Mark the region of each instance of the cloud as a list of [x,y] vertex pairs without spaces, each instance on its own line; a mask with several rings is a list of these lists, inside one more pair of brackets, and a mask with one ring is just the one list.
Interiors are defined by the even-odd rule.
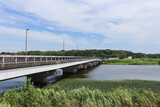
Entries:
[[96,35],[91,35],[90,37],[94,38],[98,37]]
[[52,27],[48,27],[49,30],[54,30],[54,28]]
[[112,43],[112,41],[108,39],[104,39],[102,42],[103,44],[107,44]]
[[[153,46],[159,44],[159,38],[160,30],[159,32],[160,24],[160,20],[159,22],[160,16],[159,12],[160,10],[160,5],[159,7],[160,1],[158,0],[80,0],[76,1],[70,0],[47,0],[43,1],[35,0],[7,0],[3,1],[0,1],[1,7],[5,7],[9,9],[20,13],[24,13],[27,17],[28,21],[33,21],[28,19],[28,17],[33,16],[37,19],[37,24],[39,20],[46,20],[42,23],[49,25],[49,29],[53,27],[60,30],[74,32],[79,32],[88,34],[103,35],[106,39],[101,43],[120,43],[125,42],[133,46],[137,45],[142,45],[144,46],[149,44]],[[53,33],[53,34],[49,33],[45,31],[40,31],[36,32],[29,32],[36,35],[40,35],[40,40],[42,38],[47,41],[51,41],[60,42],[62,38]],[[8,22],[15,22],[16,19],[10,17],[6,21],[6,17],[0,18],[0,22],[6,22],[10,19]],[[65,38],[70,40],[70,36],[64,34],[60,35]],[[83,44],[87,43],[82,38]],[[53,40],[52,37],[56,38],[58,41]],[[35,36],[32,37],[36,40]],[[49,36],[43,36],[47,34]],[[71,40],[70,44],[72,44]],[[20,18],[23,19],[24,17]]]
[[[38,42],[39,43],[45,45],[45,43],[50,43],[58,45],[56,46],[61,46],[64,40],[68,49],[76,48],[73,46],[80,45],[87,45],[90,43],[84,38],[74,38],[67,34],[58,34],[46,31],[38,31],[30,29],[28,32],[28,42],[34,43]],[[4,51],[16,51],[20,49],[21,50],[25,47],[21,45],[24,45],[26,33],[26,30],[17,28],[13,28],[9,27],[0,26],[0,39],[4,42],[0,42],[1,47],[0,49]],[[37,47],[31,47],[31,49],[35,50]],[[38,47],[38,50],[41,46],[41,45]],[[3,45],[6,44],[8,45]]]
[[85,38],[79,38],[77,42],[79,44],[88,45],[89,44],[89,40],[88,42]]
[[[28,32],[28,38],[33,39],[31,40],[41,41],[52,42],[61,44],[63,40],[66,40],[69,45],[73,45],[76,44],[72,41],[74,41],[69,35],[65,34],[57,34],[45,31],[34,31],[30,29]],[[0,26],[0,32],[1,38],[5,38],[16,39],[23,38],[25,37],[25,33],[26,31],[22,29],[14,28],[12,28]]]

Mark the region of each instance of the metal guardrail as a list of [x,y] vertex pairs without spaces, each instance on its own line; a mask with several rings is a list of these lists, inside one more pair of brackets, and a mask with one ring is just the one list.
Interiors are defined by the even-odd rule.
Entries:
[[16,55],[12,56],[14,55],[0,55],[0,64],[5,64],[18,63],[22,63],[37,62],[42,62],[57,61],[72,60],[78,60],[82,59],[80,60],[85,59],[91,59],[91,58],[80,56],[30,56]]

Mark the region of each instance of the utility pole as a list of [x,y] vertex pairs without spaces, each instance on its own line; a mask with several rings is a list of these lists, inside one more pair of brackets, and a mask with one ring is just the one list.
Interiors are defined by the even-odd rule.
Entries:
[[29,29],[26,29],[26,36],[25,49],[25,56],[27,56],[27,31],[29,31]]
[[65,55],[65,51],[64,53],[65,49],[65,41],[63,41],[63,56]]

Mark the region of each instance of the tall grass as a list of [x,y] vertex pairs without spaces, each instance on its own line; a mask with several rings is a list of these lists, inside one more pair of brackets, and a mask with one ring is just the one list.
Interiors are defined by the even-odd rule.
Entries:
[[57,86],[58,86],[62,89],[66,91],[68,91],[76,89],[83,87],[84,87],[88,88],[92,90],[97,89],[103,92],[109,92],[121,86],[122,87],[129,89],[144,90],[150,91],[151,90],[156,93],[160,94],[160,82],[158,81],[139,80],[98,80],[81,78],[78,78],[74,79],[64,79],[60,81],[59,80],[56,84],[52,85],[50,85],[43,88],[46,89],[52,89]]
[[160,59],[117,59],[113,60],[108,60],[101,62],[104,64],[117,65],[158,65],[160,60]]
[[[71,89],[64,90],[67,89],[63,87],[59,84],[56,84],[56,85],[41,89],[37,88],[35,88],[31,82],[28,82],[28,84],[24,84],[20,85],[21,89],[19,92],[15,92],[13,89],[7,92],[0,96],[0,106],[5,107],[10,107],[8,106],[15,107],[159,107],[160,105],[160,94],[154,92],[150,90],[151,91],[135,89],[120,87],[112,89],[112,91],[102,91],[98,89],[94,88],[95,89],[88,88],[85,85],[80,88],[77,87],[78,85],[77,86],[76,84],[76,88],[69,90]],[[99,85],[96,82],[95,85]],[[83,82],[85,81],[80,81]],[[69,84],[72,85],[74,84]],[[108,88],[107,86],[106,89]]]

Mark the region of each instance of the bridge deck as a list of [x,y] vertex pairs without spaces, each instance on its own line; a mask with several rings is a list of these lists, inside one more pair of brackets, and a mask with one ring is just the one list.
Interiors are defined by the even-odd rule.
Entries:
[[58,64],[48,65],[38,66],[23,68],[12,69],[6,70],[0,70],[0,81],[3,80],[9,79],[12,78],[24,76],[37,73],[41,73],[42,72],[54,70],[63,68],[68,67],[74,66],[87,63],[97,61],[102,61],[99,59],[91,59],[93,60],[88,60],[73,62]]

